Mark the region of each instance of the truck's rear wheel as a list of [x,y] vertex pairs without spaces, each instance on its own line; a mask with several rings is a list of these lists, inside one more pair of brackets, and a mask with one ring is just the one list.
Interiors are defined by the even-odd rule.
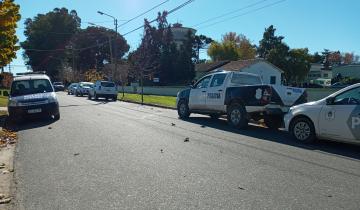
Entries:
[[237,103],[234,103],[233,105],[232,103],[228,109],[227,115],[227,119],[230,125],[234,127],[242,129],[242,128],[246,128],[248,124],[247,113],[244,106],[241,105]]
[[278,115],[268,116],[270,115],[265,115],[264,118],[264,122],[265,124],[268,128],[276,130],[283,126],[283,120],[282,116]]
[[190,115],[190,113],[188,105],[185,100],[182,100],[178,103],[178,107],[177,107],[179,118],[183,119],[187,119]]

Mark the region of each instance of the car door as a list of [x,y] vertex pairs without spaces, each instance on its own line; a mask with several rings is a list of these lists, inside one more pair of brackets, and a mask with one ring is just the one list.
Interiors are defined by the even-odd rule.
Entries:
[[208,75],[210,76],[207,76],[198,81],[191,90],[190,92],[189,101],[189,109],[192,110],[201,110],[206,109],[206,96],[207,88],[209,84],[212,77],[212,75]]
[[336,96],[332,100],[328,100],[327,104],[323,106],[320,115],[319,128],[320,126],[320,135],[329,139],[354,141],[355,140],[360,141],[360,87],[356,87],[345,92],[341,93]]
[[210,83],[209,87],[207,88],[206,101],[206,105],[207,109],[217,111],[224,111],[225,89],[224,84],[226,77],[229,74],[223,73],[217,73],[219,74],[214,74]]

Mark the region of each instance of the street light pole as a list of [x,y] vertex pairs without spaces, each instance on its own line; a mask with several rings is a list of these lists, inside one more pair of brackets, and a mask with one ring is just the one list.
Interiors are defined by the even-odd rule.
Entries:
[[[103,15],[113,18],[115,27],[115,34],[116,32],[114,40],[115,41],[114,43],[114,47],[115,53],[114,51],[115,68],[115,72],[117,72],[117,45],[116,43],[117,35],[118,21],[116,17],[115,19],[115,17],[100,11],[97,12],[101,15]],[[113,80],[114,74],[114,70],[112,70],[111,75],[111,80]],[[121,77],[121,74],[120,75]]]

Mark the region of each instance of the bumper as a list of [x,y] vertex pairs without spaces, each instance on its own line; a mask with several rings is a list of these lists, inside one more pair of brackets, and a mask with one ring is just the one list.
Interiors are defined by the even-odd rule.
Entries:
[[[30,106],[14,107],[8,107],[9,116],[17,118],[18,117],[37,116],[45,116],[58,115],[59,113],[59,104],[57,103],[51,103],[47,104],[35,105]],[[36,110],[35,112],[33,111]]]
[[293,118],[293,116],[291,112],[290,112],[286,114],[285,113],[284,120],[285,131],[289,131],[289,129],[290,123]]
[[96,93],[96,96],[102,98],[110,98],[116,96],[117,98],[117,93]]

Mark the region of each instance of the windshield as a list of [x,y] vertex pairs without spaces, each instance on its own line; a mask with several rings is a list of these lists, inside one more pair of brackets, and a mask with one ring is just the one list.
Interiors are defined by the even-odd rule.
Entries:
[[115,87],[115,84],[112,82],[101,82],[101,86],[106,87]]
[[80,86],[83,87],[89,87],[89,88],[93,86],[93,84],[91,83],[81,83]]
[[11,91],[10,95],[13,96],[19,96],[33,94],[40,93],[53,92],[53,89],[49,80],[43,79],[37,79],[35,80],[25,80],[15,81],[13,82],[11,87]]
[[254,75],[242,74],[234,73],[231,80],[231,83],[239,85],[247,85],[262,84],[260,77]]

